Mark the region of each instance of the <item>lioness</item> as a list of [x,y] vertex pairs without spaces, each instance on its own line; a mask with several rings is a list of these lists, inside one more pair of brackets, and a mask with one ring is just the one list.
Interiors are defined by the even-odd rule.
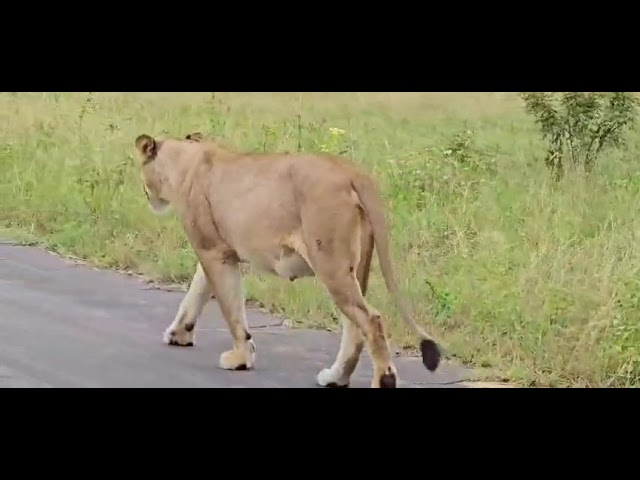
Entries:
[[323,283],[342,314],[342,337],[338,354],[333,365],[317,374],[317,383],[322,386],[348,387],[366,341],[374,365],[372,388],[397,388],[397,376],[381,315],[365,299],[374,245],[377,249],[382,272],[388,289],[393,295],[407,324],[420,337],[423,363],[432,372],[439,366],[440,352],[436,342],[418,327],[409,315],[406,302],[397,286],[390,257],[388,236],[381,196],[373,179],[339,157],[317,154],[285,154],[239,153],[228,150],[196,133],[182,139],[154,138],[144,133],[136,138],[135,145],[139,157],[145,194],[152,209],[160,215],[172,207],[177,211],[199,262],[189,289],[164,337],[166,344],[192,346],[197,318],[213,292],[233,337],[233,348],[220,356],[219,364],[222,369],[243,370],[253,368],[257,349],[247,324],[240,263],[246,262],[259,269],[290,280],[316,275]]

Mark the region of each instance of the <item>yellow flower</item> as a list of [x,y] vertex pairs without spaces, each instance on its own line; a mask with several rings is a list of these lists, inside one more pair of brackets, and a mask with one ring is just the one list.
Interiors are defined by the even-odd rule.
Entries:
[[333,135],[342,135],[346,133],[345,130],[339,128],[335,128],[331,127],[333,128],[329,128],[330,134]]

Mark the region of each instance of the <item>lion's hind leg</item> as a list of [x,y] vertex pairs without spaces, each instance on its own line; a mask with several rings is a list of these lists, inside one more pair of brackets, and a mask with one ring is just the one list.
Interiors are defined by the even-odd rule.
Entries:
[[[325,204],[322,212],[314,211],[302,212],[304,238],[310,262],[318,278],[323,282],[340,311],[353,325],[343,330],[343,341],[341,345],[342,357],[338,354],[337,360],[343,371],[338,376],[339,367],[333,371],[333,380],[345,382],[345,369],[356,369],[354,359],[359,355],[360,339],[355,332],[356,328],[363,335],[371,357],[374,369],[372,388],[395,388],[397,383],[397,371],[392,361],[383,321],[379,313],[365,301],[356,271],[360,264],[362,252],[361,235],[364,226],[362,212],[354,203],[338,194]],[[329,384],[338,382],[327,382],[329,374],[321,374],[320,382]]]
[[[361,293],[360,288],[354,274],[349,275],[341,272],[335,272],[323,271],[322,273],[318,272],[318,276],[324,281],[334,301],[342,313],[363,333],[373,364],[373,371],[372,388],[397,388],[397,371],[392,361],[382,317],[375,309],[368,305]],[[352,348],[355,354],[354,344],[358,344],[355,336],[351,338]]]
[[320,371],[317,376],[317,384],[324,387],[342,388],[350,386],[351,377],[355,370],[359,361],[364,345],[364,338],[360,330],[357,325],[342,313],[341,314],[342,335],[339,350],[333,365]]
[[180,346],[193,346],[195,342],[195,328],[197,320],[206,304],[211,299],[212,291],[210,284],[200,263],[198,263],[197,268],[188,291],[182,301],[173,322],[165,331],[163,337],[164,342],[169,345]]
[[[350,383],[351,378],[359,362],[364,345],[364,338],[357,324],[348,319],[345,315],[341,313],[342,335],[339,350],[332,366],[321,371],[317,377],[317,382],[320,386],[335,387],[347,387]],[[362,222],[360,259],[356,272],[356,277],[363,297],[367,294],[369,276],[374,246],[374,240],[369,224]]]

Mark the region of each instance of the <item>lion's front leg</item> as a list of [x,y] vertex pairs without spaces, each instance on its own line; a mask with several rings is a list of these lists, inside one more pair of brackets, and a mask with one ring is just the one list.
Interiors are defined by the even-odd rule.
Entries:
[[168,345],[183,346],[193,346],[195,342],[195,327],[198,319],[204,307],[210,299],[212,294],[212,289],[210,284],[200,263],[198,263],[197,268],[188,291],[182,301],[174,320],[169,327],[165,330],[163,339]]
[[245,370],[252,369],[255,361],[256,347],[249,330],[246,315],[242,276],[238,263],[227,256],[221,259],[214,254],[209,255],[205,253],[203,260],[204,267],[211,282],[215,296],[233,339],[233,349],[225,352],[220,356],[219,367],[228,370]]

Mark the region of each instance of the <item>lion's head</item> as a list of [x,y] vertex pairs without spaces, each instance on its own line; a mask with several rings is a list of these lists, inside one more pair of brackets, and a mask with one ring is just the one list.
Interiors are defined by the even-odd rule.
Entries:
[[166,214],[171,208],[174,201],[180,201],[178,191],[181,185],[190,174],[188,172],[204,158],[223,157],[234,157],[234,150],[222,144],[216,139],[205,135],[199,132],[193,132],[182,138],[163,137],[155,138],[146,134],[139,135],[135,141],[135,146],[140,163],[144,193],[153,212],[158,215]]
[[164,183],[160,177],[160,174],[154,162],[158,153],[160,146],[160,142],[145,133],[136,138],[135,145],[140,161],[144,193],[153,212],[159,215],[165,214],[170,211],[171,205],[166,192]]

